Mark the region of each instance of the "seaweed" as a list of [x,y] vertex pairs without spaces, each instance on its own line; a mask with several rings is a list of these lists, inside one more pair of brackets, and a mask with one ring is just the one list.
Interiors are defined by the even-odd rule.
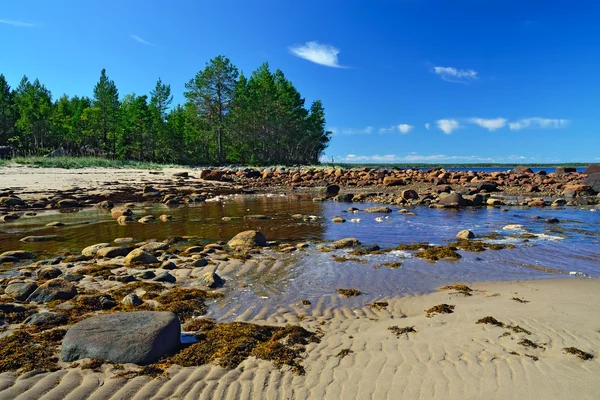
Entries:
[[306,300],[301,300],[300,303],[302,305],[308,306],[312,304],[310,300],[308,300],[304,299]]
[[517,297],[512,297],[511,300],[513,300],[523,304],[524,304],[531,302]]
[[343,349],[336,355],[336,357],[341,358],[343,358],[352,353],[354,353],[351,349],[347,348]]
[[454,312],[455,306],[453,305],[444,304],[441,304],[434,306],[426,310],[427,316],[431,316],[437,313],[444,314],[450,314]]
[[238,322],[207,325],[198,338],[200,340],[166,360],[167,362],[184,366],[197,366],[213,362],[225,368],[234,368],[247,358],[253,356],[265,360],[271,361],[279,368],[288,365],[298,374],[303,374],[304,370],[300,362],[301,355],[308,343],[319,343],[319,337],[314,333],[310,332],[299,326],[290,325],[283,328]]
[[368,305],[372,308],[375,308],[379,310],[385,310],[388,306],[389,305],[388,302],[382,301],[375,301],[371,303]]
[[428,260],[431,262],[435,262],[444,259],[458,260],[463,257],[460,254],[456,252],[456,248],[451,246],[433,246],[417,252],[413,255],[416,257]]
[[581,350],[575,347],[570,347],[566,348],[563,348],[563,351],[567,354],[575,355],[576,356],[583,360],[590,360],[594,358],[594,355],[591,354],[587,352]]
[[13,371],[17,371],[23,373],[34,370],[51,371],[55,371],[59,369],[56,351],[67,330],[61,329],[56,329],[39,334],[33,335],[23,331],[17,331],[7,336],[0,338],[0,372]]
[[116,374],[113,378],[120,378],[131,379],[140,376],[149,376],[153,378],[157,378],[165,375],[165,370],[157,365],[149,365],[141,367],[137,370],[124,371]]
[[414,326],[411,326],[400,328],[397,326],[392,326],[387,329],[394,333],[398,337],[405,334],[412,333],[417,333],[417,332],[414,328]]
[[102,359],[96,358],[92,358],[87,361],[82,363],[78,365],[81,369],[90,369],[94,371],[95,372],[100,372],[100,370],[102,366],[106,361]]
[[531,331],[528,330],[519,326],[520,325],[507,325],[506,328],[511,330],[516,333],[524,333],[527,335],[531,335]]
[[400,262],[384,262],[384,263],[377,265],[373,266],[373,268],[379,269],[381,267],[387,267],[392,269],[396,269],[401,268],[403,264]]
[[15,323],[21,323],[31,315],[35,313],[35,311],[23,306],[16,304],[6,303],[4,304],[0,304],[0,319],[10,324]]
[[528,339],[523,339],[516,344],[518,344],[525,347],[528,347],[536,349],[539,348],[544,349],[544,347]]
[[478,324],[487,324],[494,325],[499,327],[503,327],[505,326],[504,324],[493,317],[489,316],[487,316],[485,317],[480,319],[475,323]]
[[514,248],[515,246],[511,244],[493,244],[480,241],[472,240],[460,239],[448,245],[451,247],[455,247],[465,251],[474,252],[481,252],[487,250],[500,250],[508,248]]
[[151,282],[139,281],[137,282],[129,283],[115,289],[112,289],[109,293],[117,299],[121,300],[127,295],[135,292],[140,289],[146,291],[143,297],[147,299],[158,297],[159,293],[166,289],[161,283],[155,282]]
[[362,292],[356,289],[352,288],[347,289],[339,288],[337,290],[339,294],[340,294],[346,297],[354,297],[362,294]]
[[87,275],[94,277],[99,277],[106,278],[114,274],[110,271],[119,267],[111,264],[107,265],[99,265],[95,264],[81,271],[82,274]]
[[524,355],[532,359],[534,362],[539,360],[540,359],[536,356],[528,354],[526,354]]
[[359,258],[353,257],[349,257],[337,255],[332,255],[332,258],[337,262],[344,262],[351,261],[360,263],[365,265],[366,261]]
[[207,318],[193,318],[185,324],[182,328],[183,331],[196,332],[201,332],[212,329],[215,323],[214,320]]
[[456,290],[458,294],[459,293],[464,295],[465,296],[472,296],[471,292],[473,291],[471,288],[463,284],[456,284],[454,285],[448,285],[441,287],[440,286],[440,290]]
[[183,288],[175,288],[155,298],[161,305],[160,310],[173,312],[178,315],[179,318],[184,321],[192,317],[199,316],[206,314],[207,308],[204,302],[205,299],[211,299],[223,297],[223,293],[211,292],[199,289]]

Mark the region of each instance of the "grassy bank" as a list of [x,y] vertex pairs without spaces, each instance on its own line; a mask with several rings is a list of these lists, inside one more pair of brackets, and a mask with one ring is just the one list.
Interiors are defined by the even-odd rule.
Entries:
[[33,167],[48,168],[58,168],[73,169],[99,167],[108,168],[124,168],[147,169],[156,170],[164,168],[177,167],[177,165],[169,164],[159,164],[155,163],[126,160],[114,160],[102,158],[90,157],[17,157],[10,160],[0,160],[0,166],[14,165],[15,164]]

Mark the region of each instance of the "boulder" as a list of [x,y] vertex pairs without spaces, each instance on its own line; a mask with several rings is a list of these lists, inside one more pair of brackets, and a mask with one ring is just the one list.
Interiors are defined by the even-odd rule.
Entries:
[[139,219],[138,222],[141,223],[145,224],[152,223],[156,222],[156,217],[155,217],[152,215],[146,215],[148,216],[144,216]]
[[169,248],[169,244],[162,242],[150,242],[140,247],[140,250],[141,249],[146,252],[151,253],[158,251],[168,250]]
[[138,306],[144,303],[143,302],[135,293],[130,293],[123,298],[122,303],[123,305],[128,306]]
[[37,256],[33,253],[21,250],[15,250],[13,251],[7,251],[1,254],[0,253],[0,257],[15,257],[21,260],[28,259],[33,259]]
[[201,259],[197,260],[192,263],[192,267],[196,268],[200,268],[204,267],[208,265],[208,261],[205,259]]
[[206,273],[200,277],[198,283],[203,286],[205,286],[209,288],[216,288],[220,287],[224,284],[224,280],[217,274],[213,272],[208,272]]
[[5,294],[11,298],[20,301],[25,301],[38,287],[36,283],[32,282],[13,282],[8,284],[4,291]]
[[[583,172],[583,174],[590,175],[596,173],[600,173],[600,165],[596,164],[590,164]],[[0,202],[1,204],[1,200]]]
[[66,362],[72,362],[84,358],[96,358],[117,363],[132,363],[140,365],[146,365],[157,361],[162,357],[176,350],[180,343],[180,335],[181,329],[179,319],[174,313],[168,312],[139,311],[104,315],[88,318],[76,324],[68,330],[62,342],[61,359]]
[[98,251],[99,250],[103,248],[109,247],[111,245],[108,243],[100,243],[98,244],[92,245],[87,247],[83,249],[81,253],[85,256],[88,257],[92,257],[96,255]]
[[229,247],[234,248],[242,248],[263,247],[267,245],[267,241],[265,236],[260,231],[250,230],[239,233],[235,236],[227,243]]
[[461,230],[456,236],[457,239],[473,239],[475,238],[475,234],[472,231],[468,230]]
[[320,192],[321,196],[328,198],[334,197],[339,194],[340,188],[338,185],[332,184],[330,184],[323,188],[322,188]]
[[76,200],[72,199],[62,199],[64,200],[59,200],[57,203],[58,208],[64,209],[65,208],[75,208],[80,207],[80,203]]
[[498,191],[497,186],[497,184],[493,182],[479,182],[477,186],[477,190],[480,191],[484,191],[489,193],[492,192],[496,192]]
[[1,206],[10,207],[21,206],[25,206],[26,204],[24,201],[17,197],[0,197],[0,204]]
[[588,176],[582,183],[583,185],[587,185],[588,186],[596,193],[600,193],[600,172],[596,172],[589,175]]
[[557,167],[555,171],[555,173],[561,175],[561,174],[572,173],[576,172],[576,168],[570,167]]
[[355,194],[347,193],[345,194],[338,194],[338,195],[334,197],[334,201],[341,202],[352,202],[354,195]]
[[336,217],[332,218],[332,222],[337,223],[345,223],[346,221],[345,219],[339,216],[334,216]]
[[119,246],[115,247],[110,246],[112,247],[104,247],[97,250],[96,254],[98,257],[107,258],[113,258],[122,256],[126,256],[130,253],[130,249],[131,248]]
[[37,275],[38,279],[44,279],[44,280],[56,278],[62,274],[62,272],[59,268],[55,267],[46,267],[42,268],[37,271]]
[[159,220],[163,222],[166,222],[174,220],[174,217],[170,215],[162,214],[164,215],[160,215]]
[[328,247],[335,249],[352,248],[358,246],[362,243],[356,238],[345,238],[334,242]]
[[200,175],[200,179],[211,181],[218,181],[222,180],[224,173],[223,171],[206,169],[201,171]]
[[534,173],[532,169],[526,166],[518,166],[513,169],[513,171],[514,173],[519,174],[532,174]]
[[0,221],[7,222],[12,222],[17,220],[20,218],[20,214],[10,213],[5,215],[0,216]]
[[123,215],[117,218],[117,220],[118,224],[123,225],[124,225],[136,222],[134,218],[130,216]]
[[77,293],[75,286],[71,283],[61,278],[56,278],[51,280],[50,280],[38,287],[27,299],[28,302],[45,303],[56,300],[68,300],[74,297]]
[[404,184],[404,182],[402,179],[389,176],[387,176],[383,178],[383,182],[384,186],[388,187],[395,186],[399,186]]
[[122,216],[131,216],[133,215],[133,211],[131,209],[127,208],[123,209],[112,209],[111,212],[111,217],[116,219]]
[[170,283],[174,283],[177,281],[176,277],[165,271],[166,272],[159,273],[153,280],[153,281]]
[[10,256],[0,256],[0,264],[9,263],[17,263],[21,260],[16,257]]
[[61,313],[51,312],[39,312],[41,313],[36,313],[27,318],[24,322],[26,325],[33,326],[55,326],[60,325],[66,323],[68,319],[66,315]]
[[419,199],[419,195],[418,194],[415,190],[409,189],[407,190],[403,190],[401,193],[401,195],[402,199],[407,200],[417,200]]
[[135,264],[157,264],[161,262],[154,256],[146,252],[143,249],[139,248],[133,250],[125,257],[124,261],[124,265],[128,266]]
[[461,194],[457,193],[451,193],[444,197],[439,200],[439,204],[443,205],[447,207],[465,207],[469,205],[469,201],[463,198]]

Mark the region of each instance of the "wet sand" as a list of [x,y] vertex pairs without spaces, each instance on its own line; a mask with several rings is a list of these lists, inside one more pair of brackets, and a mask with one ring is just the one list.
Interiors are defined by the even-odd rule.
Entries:
[[[399,399],[501,399],[510,398],[533,399],[595,399],[600,382],[600,361],[597,350],[600,342],[600,314],[597,305],[600,300],[600,281],[591,279],[473,284],[471,297],[444,291],[427,295],[385,299],[389,304],[385,310],[339,307],[314,312],[295,305],[251,322],[274,324],[298,323],[310,330],[320,327],[325,333],[320,343],[309,345],[304,363],[307,375],[299,376],[285,370],[279,371],[271,363],[250,358],[232,370],[210,365],[193,368],[170,367],[167,378],[138,377],[130,380],[110,378],[115,373],[108,367],[101,373],[74,368],[51,373],[17,375],[10,373],[0,374],[0,398],[5,399],[185,399],[208,398],[238,399],[251,398]],[[518,325],[532,334],[518,333],[492,325],[476,324],[476,320],[489,315],[506,324]],[[455,305],[454,313],[427,316],[424,310],[441,303]],[[596,355],[593,360],[585,361],[563,352],[563,348],[573,346]],[[412,327],[418,332],[398,336],[389,330],[389,326]],[[538,349],[527,348],[517,343],[526,338],[543,347]],[[338,356],[344,348],[352,351],[344,357]],[[514,301],[513,296],[529,302],[525,303]],[[299,322],[298,313],[308,315]]]

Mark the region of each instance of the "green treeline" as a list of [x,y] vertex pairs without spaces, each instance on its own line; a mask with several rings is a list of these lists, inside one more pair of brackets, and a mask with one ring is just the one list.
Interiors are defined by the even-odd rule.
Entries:
[[299,92],[280,70],[271,72],[267,63],[263,64],[247,78],[225,57],[219,56],[209,61],[185,86],[185,104],[172,106],[171,86],[159,80],[149,95],[128,94],[121,97],[116,85],[103,69],[92,98],[66,95],[54,100],[50,91],[36,79],[32,82],[25,76],[13,91],[0,73],[0,146],[11,146],[19,155],[44,155],[60,147],[73,155],[100,155],[116,159],[188,164],[221,164],[226,163],[260,165],[275,164],[316,164],[329,141],[331,133],[325,131],[325,114],[321,101],[317,100],[307,109]]

